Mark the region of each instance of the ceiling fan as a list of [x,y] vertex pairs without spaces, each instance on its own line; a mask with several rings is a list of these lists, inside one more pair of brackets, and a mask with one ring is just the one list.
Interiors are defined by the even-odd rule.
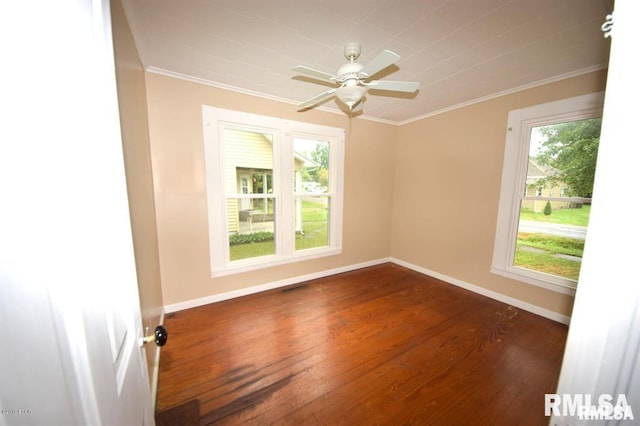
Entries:
[[364,101],[363,97],[369,89],[400,92],[412,93],[418,90],[420,83],[416,82],[374,80],[367,82],[366,80],[386,68],[400,60],[400,56],[389,50],[385,50],[364,66],[354,61],[360,56],[361,48],[358,43],[352,42],[346,44],[344,48],[344,56],[350,61],[340,67],[334,75],[301,65],[296,66],[292,70],[311,78],[334,83],[338,86],[298,104],[298,111],[309,108],[330,97],[335,96],[348,107],[351,112],[356,112],[362,109]]

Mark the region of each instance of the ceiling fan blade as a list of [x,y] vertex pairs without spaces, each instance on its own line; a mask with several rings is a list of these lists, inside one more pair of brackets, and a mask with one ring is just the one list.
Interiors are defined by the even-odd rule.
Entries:
[[292,68],[292,70],[300,74],[306,75],[306,76],[325,81],[335,82],[335,76],[331,74],[311,68],[305,66],[299,65]]
[[314,105],[325,99],[326,99],[332,96],[337,91],[337,87],[336,89],[331,89],[327,91],[313,97],[299,104],[298,105],[298,111],[305,109]]
[[360,70],[360,74],[364,75],[364,78],[370,77],[398,61],[401,57],[395,53],[389,50],[385,50],[377,56]]
[[391,91],[406,92],[411,93],[417,91],[421,83],[417,82],[393,81],[378,80],[374,80],[367,84],[371,89],[378,90],[386,90]]

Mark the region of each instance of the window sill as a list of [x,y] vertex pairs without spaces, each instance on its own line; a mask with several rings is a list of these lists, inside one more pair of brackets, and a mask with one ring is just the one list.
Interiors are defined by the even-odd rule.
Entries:
[[330,248],[310,249],[298,252],[291,257],[284,258],[276,256],[272,256],[242,260],[233,262],[223,269],[212,270],[211,275],[214,278],[252,271],[293,263],[330,256],[338,255],[342,253],[342,248],[328,247]]
[[542,273],[514,267],[508,268],[492,265],[490,271],[495,274],[512,279],[559,293],[570,295],[575,295],[576,289],[576,283],[573,281]]

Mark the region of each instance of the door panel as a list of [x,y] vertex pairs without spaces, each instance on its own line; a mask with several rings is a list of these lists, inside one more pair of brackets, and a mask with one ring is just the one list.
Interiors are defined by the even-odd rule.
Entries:
[[14,2],[0,25],[0,41],[7,62],[21,65],[9,68],[0,85],[4,122],[0,129],[0,147],[0,236],[0,325],[5,331],[0,341],[0,409],[9,410],[0,420],[3,426],[50,424],[81,425],[133,425],[154,424],[146,361],[138,339],[141,335],[141,318],[120,132],[108,0],[36,0],[32,2]]

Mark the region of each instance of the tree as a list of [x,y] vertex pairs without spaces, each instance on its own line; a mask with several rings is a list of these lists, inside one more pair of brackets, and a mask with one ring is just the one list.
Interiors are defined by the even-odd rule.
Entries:
[[540,151],[536,157],[536,161],[541,164],[550,166],[557,170],[558,174],[549,178],[550,181],[563,181],[567,186],[567,196],[591,197],[593,190],[593,184],[600,134],[601,118],[588,119],[545,126],[538,129],[547,138],[541,145]]
[[329,143],[325,142],[316,144],[315,150],[311,153],[312,159],[317,163],[324,169],[328,169],[329,165]]
[[308,170],[309,175],[312,181],[318,182],[321,186],[328,187],[329,149],[329,143],[324,142],[317,143],[313,152],[311,152],[311,157],[318,166],[315,167]]

